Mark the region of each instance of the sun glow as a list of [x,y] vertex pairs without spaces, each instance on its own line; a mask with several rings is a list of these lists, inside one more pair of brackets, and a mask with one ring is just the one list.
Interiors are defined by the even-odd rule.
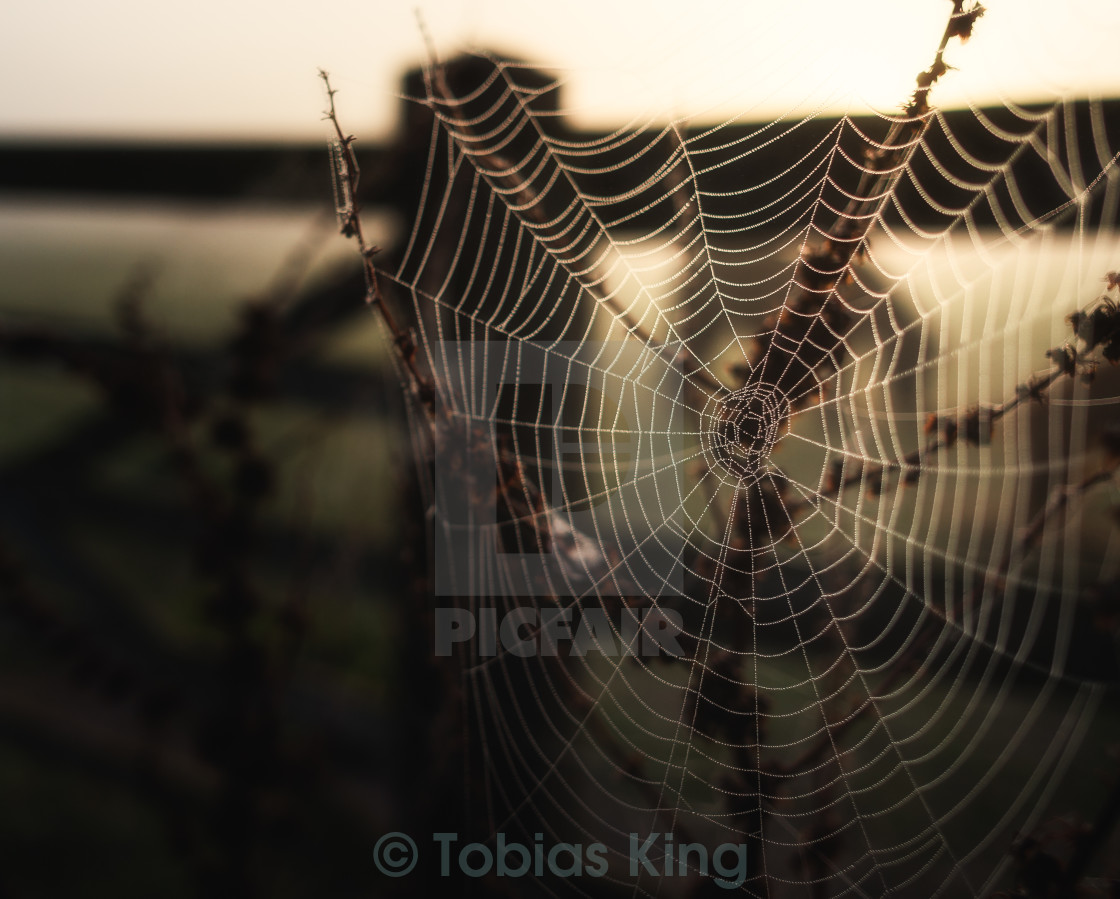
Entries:
[[[367,117],[352,123],[368,136],[387,137],[397,123],[400,73],[424,59],[426,47],[411,3],[330,0],[313,8],[287,0],[264,4],[248,0],[196,0],[188,10],[128,0],[97,5],[63,0],[50,5],[9,5],[0,33],[0,76],[9,87],[0,101],[0,136],[297,139],[321,137],[319,66],[327,70]],[[734,115],[765,118],[796,111],[896,111],[912,90],[916,72],[929,64],[949,8],[948,0],[766,3],[696,0],[690,4],[579,0],[561,5],[521,0],[425,0],[418,8],[441,56],[472,48],[514,55],[555,72],[565,82],[565,103],[581,126],[602,127],[657,115],[708,122]],[[1023,103],[1066,93],[1120,95],[1114,48],[1120,29],[1120,5],[1111,0],[992,0],[970,44],[953,47],[947,61],[956,68],[938,86],[935,101],[942,106],[1010,100]]]

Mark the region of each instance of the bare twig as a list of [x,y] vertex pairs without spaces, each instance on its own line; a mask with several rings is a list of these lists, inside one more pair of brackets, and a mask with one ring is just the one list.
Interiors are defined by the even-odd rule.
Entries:
[[[877,493],[887,488],[892,474],[901,485],[916,482],[931,459],[939,453],[954,448],[960,440],[975,445],[986,445],[992,439],[995,424],[1026,402],[1043,403],[1053,385],[1065,378],[1079,377],[1086,382],[1092,381],[1100,364],[1105,360],[1115,365],[1120,359],[1120,304],[1105,293],[1087,310],[1080,310],[1067,317],[1079,346],[1068,343],[1049,349],[1045,354],[1054,365],[1049,371],[1036,374],[1015,388],[1010,398],[999,404],[977,405],[961,411],[930,414],[924,429],[929,438],[925,446],[908,453],[899,460],[875,465],[860,465],[856,471],[845,475],[843,462],[835,462],[822,491],[808,500],[786,503],[791,515],[800,514],[818,506],[821,499],[838,496],[848,488],[859,485]],[[1109,273],[1109,292],[1115,286]]]
[[888,201],[893,188],[916,148],[930,118],[929,91],[948,68],[942,57],[951,37],[969,38],[974,22],[985,10],[977,3],[965,11],[964,0],[953,0],[953,9],[931,66],[916,77],[917,89],[906,109],[906,118],[894,122],[881,144],[867,149],[864,154],[865,170],[855,191],[820,244],[806,249],[793,274],[794,290],[779,313],[766,323],[769,330],[761,339],[761,359],[750,379],[778,386],[797,407],[805,404],[813,392],[801,386],[810,379],[811,373],[830,360],[838,367],[845,337],[855,324],[854,315],[836,294],[837,288],[851,279],[851,266],[863,257],[868,233]]
[[337,211],[342,235],[357,240],[367,287],[367,301],[376,306],[390,332],[395,349],[413,383],[424,406],[430,414],[434,409],[434,386],[429,378],[420,372],[417,362],[417,347],[411,330],[402,328],[397,322],[382,293],[377,270],[372,261],[379,248],[367,242],[363,232],[357,193],[360,171],[353,148],[355,136],[345,134],[338,119],[334,98],[337,91],[331,87],[328,73],[320,69],[319,73],[326,87],[329,104],[325,117],[335,131],[331,146]]

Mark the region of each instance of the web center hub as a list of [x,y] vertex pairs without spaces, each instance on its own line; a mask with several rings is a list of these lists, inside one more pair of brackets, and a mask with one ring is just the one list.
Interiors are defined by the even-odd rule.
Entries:
[[702,437],[706,456],[710,467],[718,468],[737,480],[748,482],[758,480],[765,471],[765,465],[791,412],[791,406],[787,397],[772,384],[754,383],[710,400],[703,414]]

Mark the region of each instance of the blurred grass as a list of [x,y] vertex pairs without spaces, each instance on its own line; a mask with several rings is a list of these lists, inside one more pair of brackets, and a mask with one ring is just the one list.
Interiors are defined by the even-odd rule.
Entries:
[[[265,291],[293,253],[313,253],[315,261],[302,286],[313,287],[353,261],[349,247],[333,233],[333,220],[312,208],[234,204],[154,204],[142,201],[86,200],[79,204],[35,198],[8,197],[0,202],[0,268],[5,274],[0,314],[46,316],[98,331],[112,331],[115,301],[139,268],[151,273],[153,283],[144,300],[153,322],[176,341],[212,342],[225,334],[233,323],[239,301]],[[375,228],[384,218],[375,218]]]
[[100,406],[100,400],[95,390],[61,371],[50,369],[29,370],[26,366],[0,362],[0,419],[4,424],[0,431],[0,465],[8,465],[20,457],[34,453],[37,447],[45,446],[63,436],[68,426],[82,416],[93,413]]
[[[352,394],[317,407],[307,396],[238,400],[224,393],[239,351],[231,342],[247,300],[278,299],[284,310],[345,279],[355,268],[352,252],[318,210],[83,203],[63,205],[9,199],[0,204],[0,327],[27,327],[76,346],[128,344],[120,330],[120,299],[132,291],[156,341],[157,355],[189,348],[201,364],[210,406],[186,431],[204,477],[228,490],[233,511],[244,507],[252,546],[219,577],[199,568],[200,511],[168,439],[144,427],[88,376],[47,359],[0,359],[0,542],[7,576],[0,588],[0,792],[0,896],[368,895],[374,876],[367,857],[376,833],[390,822],[395,737],[389,729],[401,651],[399,544],[401,488],[409,461],[397,390],[378,325],[355,292],[348,325],[301,352],[308,366],[346,366],[362,378]],[[273,485],[255,505],[237,497],[240,455],[215,446],[212,430],[222,416],[244,422]],[[251,605],[243,629],[226,605],[230,578],[247,580]],[[257,746],[261,772],[239,772],[241,745]]]

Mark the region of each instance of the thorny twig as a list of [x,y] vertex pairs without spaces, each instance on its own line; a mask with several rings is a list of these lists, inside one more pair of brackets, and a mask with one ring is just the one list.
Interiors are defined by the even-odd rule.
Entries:
[[394,346],[417,391],[421,401],[429,413],[434,411],[434,385],[428,377],[421,373],[417,364],[417,348],[412,331],[399,326],[382,293],[377,270],[371,259],[380,249],[366,242],[363,231],[357,194],[360,172],[353,146],[356,137],[344,133],[337,116],[334,97],[337,91],[331,87],[328,73],[320,69],[319,74],[325,84],[330,108],[324,114],[335,132],[331,147],[336,203],[342,235],[357,240],[367,287],[367,300],[376,306],[390,332]]
[[929,91],[948,69],[942,55],[953,36],[967,41],[974,23],[985,11],[978,3],[965,10],[965,0],[953,0],[953,9],[931,66],[916,77],[917,89],[905,111],[907,117],[893,123],[882,143],[864,151],[865,169],[851,198],[819,244],[805,249],[792,277],[793,290],[780,311],[765,322],[766,332],[758,339],[761,354],[749,380],[778,387],[798,407],[809,402],[813,390],[802,386],[819,367],[831,361],[838,368],[844,340],[856,322],[854,314],[837,293],[838,288],[852,279],[851,266],[863,257],[867,235],[889,199],[892,185],[899,179],[930,121]]
[[952,449],[961,441],[974,445],[986,445],[991,441],[996,423],[1027,402],[1043,403],[1051,387],[1062,379],[1079,377],[1087,383],[1092,383],[1101,362],[1120,363],[1120,304],[1107,293],[1120,285],[1116,272],[1109,272],[1106,277],[1108,288],[1087,311],[1080,310],[1067,317],[1076,341],[1080,341],[1081,347],[1068,343],[1047,350],[1045,354],[1054,365],[1049,371],[1037,374],[1016,387],[1010,398],[999,404],[976,405],[963,411],[930,414],[926,422],[925,431],[929,438],[926,444],[895,461],[874,465],[864,465],[848,475],[844,473],[845,464],[841,459],[834,462],[820,493],[805,501],[786,504],[792,514],[799,514],[819,505],[821,499],[834,498],[852,486],[861,485],[876,495],[887,488],[889,479],[893,474],[903,484],[916,483],[933,457],[943,451]]
[[[978,3],[965,10],[965,0],[953,0],[953,10],[942,36],[932,65],[916,77],[917,89],[906,109],[907,118],[893,123],[883,143],[864,152],[865,169],[857,189],[820,244],[804,251],[793,273],[791,294],[780,311],[765,321],[763,333],[756,338],[760,353],[755,365],[736,366],[735,373],[744,383],[751,382],[775,389],[790,399],[791,412],[811,401],[811,392],[800,386],[821,366],[830,362],[839,369],[844,342],[855,323],[853,312],[838,294],[838,288],[852,279],[852,265],[864,255],[867,234],[889,197],[891,187],[905,167],[929,122],[928,91],[947,70],[943,54],[953,36],[967,41],[974,23],[985,11]],[[774,490],[790,521],[819,505],[821,498],[835,496],[852,484],[868,482],[881,485],[889,466],[874,470],[866,468],[845,477],[842,461],[831,467],[822,490],[802,501],[788,499],[788,481],[777,480]],[[941,437],[894,466],[917,472],[925,453],[936,449]],[[982,426],[979,410],[975,422],[966,422],[965,432]]]
[[[328,74],[320,70],[328,95],[329,107],[325,115],[334,131],[331,149],[335,198],[341,234],[357,241],[367,285],[368,299],[383,317],[399,356],[429,416],[436,421],[435,395],[438,384],[421,372],[417,359],[417,346],[411,330],[398,324],[381,291],[378,271],[372,260],[379,248],[368,243],[363,233],[357,194],[359,171],[352,145],[356,138],[341,129],[334,101],[336,90],[331,87]],[[556,511],[545,500],[544,493],[529,475],[517,454],[493,444],[488,428],[472,427],[461,438],[449,442],[444,451],[454,464],[470,469],[459,454],[473,454],[476,459],[492,454],[497,470],[497,490],[492,483],[480,484],[473,476],[467,479],[471,503],[496,504],[505,516],[503,523],[515,523],[525,530],[526,545],[542,552],[554,552],[562,556],[568,551],[563,541],[555,540]],[[433,62],[434,78],[440,92],[449,100],[451,95],[441,68]],[[495,154],[486,158],[499,170],[513,167],[505,158]],[[536,201],[530,187],[525,186],[525,202]],[[507,186],[517,186],[516,175],[507,176]],[[578,560],[571,563],[578,569]]]

